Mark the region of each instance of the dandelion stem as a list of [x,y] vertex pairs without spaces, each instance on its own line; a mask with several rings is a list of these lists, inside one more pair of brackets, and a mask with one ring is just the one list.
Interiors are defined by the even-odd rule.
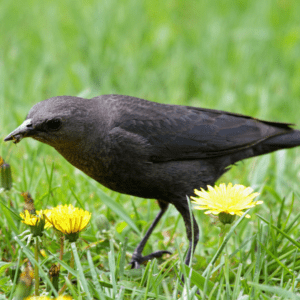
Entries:
[[34,275],[35,277],[35,296],[39,296],[39,275],[38,262],[39,256],[38,258],[39,250],[39,246],[38,237],[36,237],[35,240],[35,261],[36,259]]
[[[70,267],[73,268],[74,268],[74,254],[72,250],[71,255]],[[69,276],[70,274],[70,278],[68,279],[70,279],[72,274],[70,272]]]
[[[61,236],[60,239],[60,246],[59,259],[61,260],[63,259],[64,245],[64,236]],[[60,265],[59,263],[59,267],[60,269]]]
[[[220,236],[218,248],[220,249],[224,241],[224,239],[230,228],[230,226],[229,224],[223,225],[225,224],[221,224],[220,229],[221,227],[220,235],[218,236]],[[221,255],[219,255],[215,263],[215,266],[218,266],[220,264],[221,260]],[[212,275],[214,276],[217,276],[218,272],[216,272]],[[226,250],[225,251],[226,253]]]
[[[73,270],[74,267],[74,255],[73,251],[71,251],[71,255],[70,266]],[[62,295],[63,293],[66,289],[67,288],[67,284],[65,283],[61,289],[60,288],[59,295]],[[71,279],[72,275],[70,272],[68,275],[69,282]]]

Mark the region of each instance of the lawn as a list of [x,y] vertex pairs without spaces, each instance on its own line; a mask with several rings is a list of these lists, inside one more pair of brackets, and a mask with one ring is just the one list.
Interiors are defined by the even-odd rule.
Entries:
[[[46,230],[40,244],[43,255],[39,255],[40,294],[54,295],[47,273],[52,264],[61,262],[59,288],[67,284],[65,293],[76,299],[232,299],[300,299],[299,284],[299,251],[300,149],[291,149],[240,162],[222,177],[219,182],[244,184],[261,193],[259,197],[265,203],[249,211],[252,219],[244,219],[232,230],[226,247],[221,247],[219,259],[210,269],[210,264],[219,247],[220,231],[217,219],[195,210],[195,215],[201,230],[200,237],[191,268],[184,268],[183,261],[188,245],[183,220],[174,207],[169,208],[145,247],[144,254],[157,250],[170,250],[173,254],[151,262],[137,270],[131,270],[129,264],[131,254],[159,211],[156,201],[123,195],[109,190],[74,168],[49,146],[27,139],[16,145],[2,142],[4,137],[23,122],[30,108],[37,102],[58,95],[69,95],[89,98],[103,94],[124,94],[162,103],[188,105],[230,111],[272,121],[295,123],[295,128],[299,128],[300,94],[300,2],[295,0],[260,1],[256,0],[218,1],[148,1],[128,0],[92,1],[25,0],[21,2],[1,0],[0,8],[0,154],[11,167],[13,182],[12,190],[0,192],[0,299],[12,299],[16,294],[18,269],[22,272],[34,264],[34,242],[29,242],[24,231],[29,228],[17,218],[25,205],[21,192],[30,191],[37,210],[70,203],[93,213],[90,224],[81,234],[76,244],[66,243],[63,258],[59,260],[59,239],[53,230]],[[72,248],[76,254],[74,268],[70,267]],[[182,271],[186,282],[180,285]]]

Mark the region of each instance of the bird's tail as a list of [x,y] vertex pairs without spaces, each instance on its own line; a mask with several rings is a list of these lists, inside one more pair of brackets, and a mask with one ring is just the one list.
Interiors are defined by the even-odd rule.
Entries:
[[224,165],[231,165],[241,160],[261,155],[273,152],[282,149],[290,148],[300,146],[300,130],[291,130],[283,134],[271,137],[260,142],[252,146],[245,149],[239,151],[233,154],[226,156],[226,162],[224,159]]
[[[290,148],[298,146],[300,146],[300,131],[298,130],[292,130],[288,132],[287,133],[271,137],[271,138],[267,139],[261,143],[262,145],[262,150],[268,152],[264,152],[266,153],[275,151],[281,149]],[[260,153],[263,154],[265,154],[264,153]]]

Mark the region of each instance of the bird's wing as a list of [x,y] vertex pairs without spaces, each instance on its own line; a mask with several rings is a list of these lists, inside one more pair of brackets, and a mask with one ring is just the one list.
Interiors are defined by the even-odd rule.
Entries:
[[238,151],[254,145],[270,137],[284,133],[290,130],[290,124],[263,121],[246,116],[214,110],[180,106],[160,106],[160,110],[155,113],[151,110],[140,113],[140,110],[134,113],[128,114],[124,113],[116,125],[113,130],[117,135],[119,140],[125,148],[128,143],[132,140],[131,151],[136,147],[138,151],[147,153],[150,161],[155,162],[206,158],[224,155]]

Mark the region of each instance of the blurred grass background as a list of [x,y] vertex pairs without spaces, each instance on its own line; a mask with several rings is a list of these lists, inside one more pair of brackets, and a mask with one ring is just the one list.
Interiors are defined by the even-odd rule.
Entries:
[[[295,0],[182,1],[134,0],[109,1],[47,0],[43,1],[25,0],[21,2],[2,0],[0,6],[0,144],[1,156],[12,165],[15,187],[19,191],[29,190],[34,198],[38,199],[37,208],[62,203],[76,202],[74,192],[87,210],[104,213],[116,228],[116,238],[123,242],[125,236],[129,236],[130,250],[134,249],[139,239],[119,217],[102,203],[98,190],[101,188],[121,206],[144,231],[159,210],[154,201],[119,195],[100,186],[71,166],[51,148],[28,138],[17,145],[3,143],[3,138],[23,121],[30,108],[39,101],[58,95],[82,96],[88,98],[103,94],[125,94],[163,103],[199,106],[235,112],[269,120],[299,124],[300,98],[300,2]],[[299,194],[300,149],[291,149],[241,163],[223,176],[221,181],[239,183],[261,189],[265,183],[283,197],[293,192]],[[157,250],[163,242],[164,232],[173,229],[175,220],[179,221],[176,232],[187,247],[183,221],[179,219],[176,211],[172,207],[144,251]],[[209,219],[196,212],[202,228],[200,244],[196,251],[196,257],[205,257],[209,251],[203,247],[217,245],[218,233],[211,239],[211,226]],[[278,207],[276,201],[267,193],[263,193],[265,215],[272,214]],[[16,209],[21,210],[22,199],[14,194],[12,200]],[[94,221],[87,234],[91,239],[97,229]]]
[[[16,147],[3,143],[2,138],[23,121],[30,108],[36,103],[44,99],[59,95],[77,95],[87,97],[111,93],[130,95],[158,102],[206,107],[246,114],[265,119],[299,124],[298,115],[300,108],[300,37],[298,17],[300,3],[292,0],[264,1],[173,1],[169,3],[158,1],[62,1],[25,1],[21,3],[2,0],[0,14],[0,106],[1,153],[6,158],[12,151],[19,160],[27,156],[32,157],[32,151],[37,149],[52,161],[57,155],[53,150],[34,141],[25,141]],[[293,162],[289,168],[293,177],[297,175],[297,170],[300,162],[297,158],[298,150],[288,150]],[[247,172],[243,167],[226,175],[229,181],[233,172]],[[57,164],[68,165],[61,158],[57,158]]]

